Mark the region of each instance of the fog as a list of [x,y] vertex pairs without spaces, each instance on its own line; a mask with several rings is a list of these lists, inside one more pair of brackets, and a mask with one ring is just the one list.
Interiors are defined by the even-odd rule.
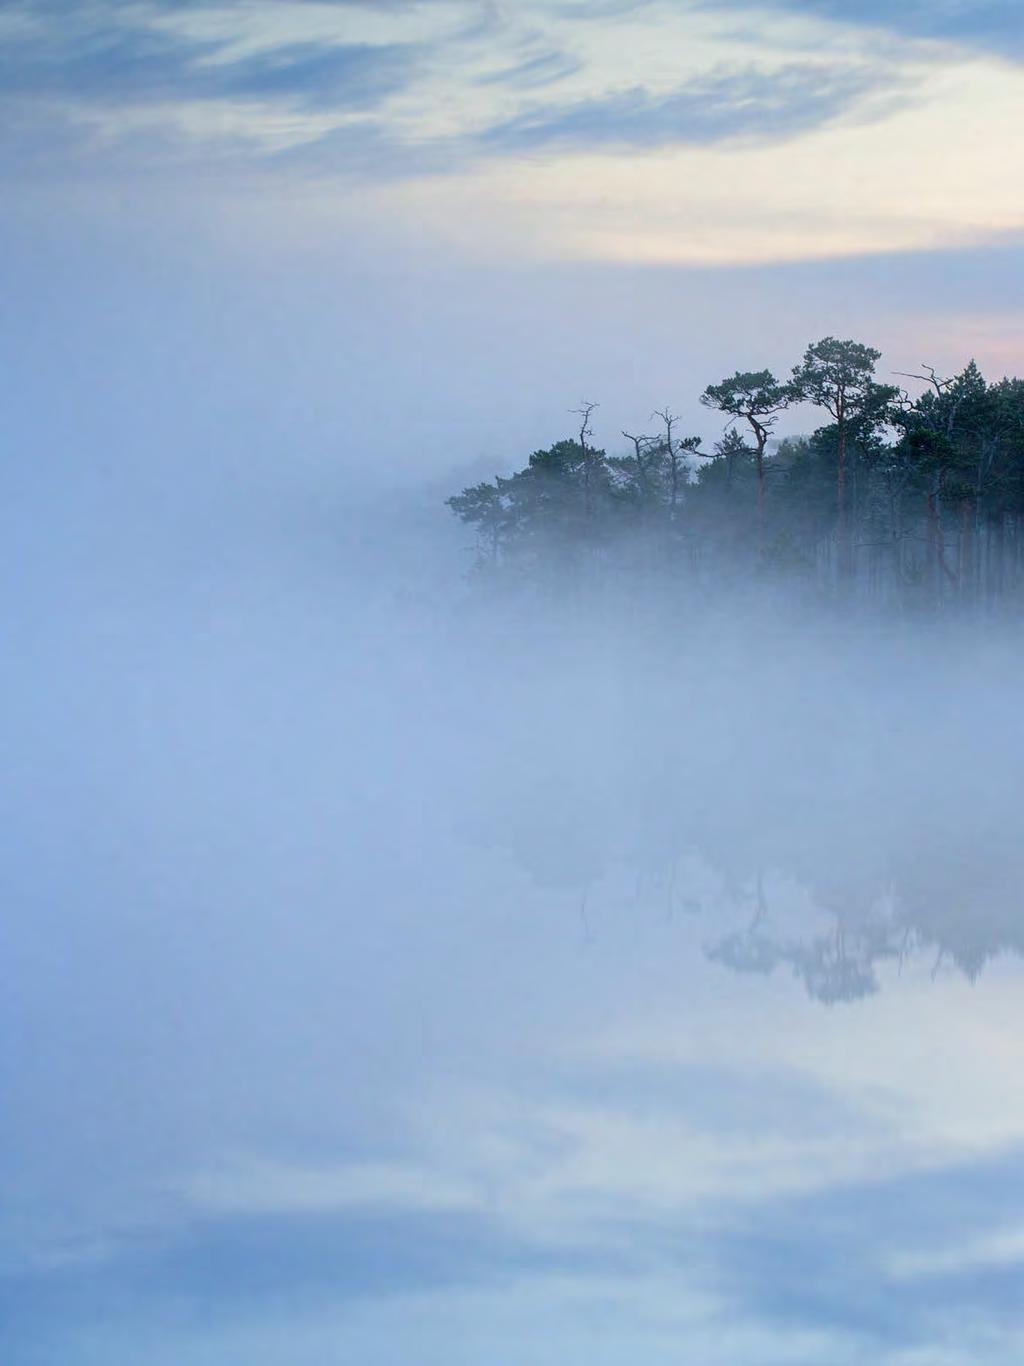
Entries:
[[669,577],[655,593],[493,593],[471,577],[471,540],[442,505],[459,481],[412,484],[400,500],[354,481],[343,500],[288,499],[218,481],[204,499],[197,468],[161,485],[88,461],[59,491],[25,461],[8,475],[4,602],[7,665],[4,751],[3,1229],[0,1238],[0,1317],[11,1363],[473,1363],[1017,1362],[1024,1335],[1019,1306],[1022,970],[1018,618],[883,618],[762,591],[715,593]]

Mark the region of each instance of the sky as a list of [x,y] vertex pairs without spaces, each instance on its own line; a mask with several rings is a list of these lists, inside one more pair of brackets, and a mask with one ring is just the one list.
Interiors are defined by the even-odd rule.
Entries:
[[[0,637],[5,663],[0,794],[0,1358],[9,1366],[670,1366],[1005,1366],[1022,1359],[1021,1017],[1019,644],[1014,633],[843,637],[743,615],[664,634],[641,614],[495,625],[466,606],[466,539],[441,502],[462,481],[509,468],[566,433],[582,398],[609,449],[666,403],[713,440],[699,391],[739,367],[789,369],[812,338],[850,335],[884,349],[879,378],[922,364],[1019,370],[1024,38],[1011,0],[882,3],[380,0],[370,3],[9,0],[0,7],[0,443]],[[807,954],[830,953],[839,914],[887,944],[896,908],[911,917],[915,949],[869,963],[870,991],[829,1007],[809,988]]]
[[[353,463],[380,482],[439,477],[487,462],[504,468],[565,433],[567,409],[595,400],[597,436],[611,448],[666,403],[706,428],[695,399],[706,384],[737,368],[790,369],[812,338],[849,334],[883,349],[882,370],[957,369],[972,355],[997,376],[1015,365],[1023,209],[1017,136],[1024,110],[1024,51],[1013,1],[841,5],[828,3],[575,3],[571,0],[356,2],[121,3],[9,0],[0,16],[2,247],[9,271],[5,365],[14,443],[61,440],[65,413],[87,450],[106,442],[107,391],[140,423],[148,415],[169,448],[195,439],[274,468],[284,445],[312,479]],[[48,362],[61,372],[60,413],[41,412],[31,384]],[[187,406],[167,396],[194,375]]]
[[1013,139],[1023,100],[1018,16],[1009,2],[846,6],[826,3],[576,3],[572,0],[525,0],[517,5],[434,0],[385,3],[59,4],[14,2],[4,10],[5,165],[14,179],[99,185],[135,178],[180,189],[212,179],[259,194],[274,230],[372,232],[385,250],[451,248],[477,259],[732,266],[889,252],[999,246],[1021,228]]

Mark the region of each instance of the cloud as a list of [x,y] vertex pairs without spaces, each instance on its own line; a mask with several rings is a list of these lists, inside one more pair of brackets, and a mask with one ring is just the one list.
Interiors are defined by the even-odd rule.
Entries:
[[[304,187],[306,201],[277,196],[281,213],[319,225],[334,215],[364,226],[378,213],[388,233],[432,237],[478,255],[700,263],[797,259],[1001,241],[1019,228],[1020,208],[1004,170],[1022,99],[1017,68],[961,59],[959,49],[911,48],[889,39],[877,62],[866,60],[875,32],[810,21],[843,17],[831,0],[723,0],[722,6],[532,0],[522,6],[472,5],[468,0],[284,5],[258,0],[237,9],[154,0],[72,6],[60,0],[13,0],[0,16],[0,159],[10,178],[35,184],[167,183],[230,196],[262,183]],[[336,191],[358,184],[362,197]]]
[[753,1136],[762,1142],[784,1138],[804,1143],[847,1135],[855,1123],[866,1140],[880,1138],[879,1127],[843,1101],[837,1094],[794,1069],[763,1065],[757,1068],[704,1067],[698,1063],[668,1064],[663,1061],[585,1057],[569,1067],[553,1068],[543,1078],[548,1102],[570,1099],[606,1111],[617,1109],[621,1115],[643,1116],[647,1120],[683,1119],[690,1131],[734,1139]]
[[[1019,0],[906,0],[895,5],[888,0],[859,0],[855,5],[843,0],[752,0],[734,0],[734,7],[743,10],[783,9],[801,15],[833,21],[848,26],[877,27],[913,39],[946,41],[967,47],[979,48],[1004,56],[1024,60],[1024,35]],[[705,0],[705,7],[722,8],[716,0],[710,7]]]
[[1020,1150],[1011,1150],[996,1157],[878,1181],[860,1181],[801,1196],[750,1206],[744,1217],[708,1236],[717,1287],[733,1307],[768,1322],[816,1326],[887,1344],[919,1345],[935,1339],[937,1322],[961,1329],[975,1314],[990,1323],[1017,1312],[1023,1245],[1006,1237],[1007,1224],[1024,1216],[1020,1200],[1010,1198],[1018,1183]]
[[894,83],[892,78],[862,69],[793,64],[772,73],[756,69],[723,70],[664,95],[653,95],[641,87],[572,104],[543,106],[491,127],[479,139],[486,146],[509,153],[554,145],[575,148],[622,147],[657,148],[674,145],[708,145],[733,140],[780,141],[852,113],[871,118],[876,111],[871,97],[887,95],[886,110],[905,87]]
[[471,1209],[476,1196],[467,1184],[422,1166],[375,1161],[311,1167],[280,1162],[247,1160],[200,1172],[183,1183],[183,1193],[196,1210],[207,1213],[260,1215],[318,1213],[363,1208],[415,1211]]
[[406,85],[415,66],[417,51],[412,45],[393,44],[388,46],[295,44],[256,54],[241,60],[208,64],[192,71],[196,89],[207,97],[230,98],[284,99],[304,108],[321,110],[370,107]]
[[151,1258],[143,1275],[154,1290],[181,1293],[200,1302],[260,1299],[265,1296],[318,1290],[339,1298],[466,1284],[488,1278],[503,1268],[530,1265],[538,1252],[500,1230],[488,1217],[467,1213],[249,1216],[205,1220],[193,1226]]
[[653,8],[658,0],[544,0],[542,7],[549,15],[569,18],[574,21],[585,20],[599,20],[631,14],[637,11]]
[[[863,121],[879,116],[905,96],[906,83],[873,71],[792,64],[779,71],[722,70],[668,94],[656,96],[639,87],[613,95],[563,104],[545,104],[474,133],[467,131],[445,137],[414,139],[400,136],[385,123],[368,120],[331,129],[318,138],[282,154],[280,160],[325,172],[335,171],[380,180],[448,172],[483,158],[511,156],[535,150],[584,150],[596,148],[702,146],[738,141],[780,142],[849,114]],[[557,80],[569,72],[569,59],[555,51],[513,68],[480,78],[482,83],[528,87]]]
[[264,158],[265,163],[318,176],[340,176],[371,183],[386,183],[451,172],[467,165],[470,151],[464,140],[452,138],[438,138],[415,141],[398,135],[386,122],[373,119],[361,119],[330,129],[320,136]]
[[418,52],[414,45],[326,44],[304,43],[285,44],[230,60],[223,42],[191,40],[150,29],[105,27],[88,32],[71,48],[51,42],[9,43],[6,57],[0,63],[0,94],[9,96],[58,97],[105,104],[154,102],[170,100],[238,100],[283,101],[295,107],[318,110],[370,107],[409,82]]
[[479,77],[480,84],[505,85],[518,88],[536,88],[554,83],[580,70],[581,63],[570,55],[559,51],[551,51],[530,58],[510,67],[506,67]]
[[337,1305],[387,1299],[412,1293],[446,1295],[458,1289],[499,1283],[511,1276],[543,1279],[563,1272],[584,1276],[621,1268],[623,1257],[577,1245],[541,1243],[509,1230],[489,1215],[464,1211],[358,1211],[233,1214],[202,1218],[169,1230],[124,1236],[91,1257],[63,1260],[46,1266],[0,1271],[0,1316],[11,1339],[37,1345],[48,1324],[54,1332],[75,1334],[81,1327],[109,1321],[130,1306],[133,1314],[154,1315],[181,1304],[208,1318],[246,1317],[296,1303]]

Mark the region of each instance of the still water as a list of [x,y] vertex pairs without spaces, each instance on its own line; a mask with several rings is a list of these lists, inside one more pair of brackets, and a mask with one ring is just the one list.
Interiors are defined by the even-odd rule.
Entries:
[[219,577],[74,577],[47,587],[50,612],[13,615],[4,809],[3,1091],[0,1325],[10,1366],[217,1366],[638,1364],[1011,1363],[1024,1351],[1024,1163],[1020,647],[1013,622],[974,627],[768,619],[749,605],[671,619],[495,612],[361,581],[349,567],[316,579],[229,565]]

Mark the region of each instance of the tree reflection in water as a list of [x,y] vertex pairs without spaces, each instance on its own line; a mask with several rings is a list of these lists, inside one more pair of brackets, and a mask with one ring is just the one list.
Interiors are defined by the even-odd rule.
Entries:
[[935,637],[913,652],[874,640],[875,659],[867,666],[853,660],[855,639],[840,644],[832,658],[808,641],[767,657],[748,642],[733,656],[667,653],[662,668],[619,660],[612,675],[587,695],[585,659],[569,666],[582,700],[570,714],[563,701],[572,683],[556,680],[557,726],[542,705],[492,752],[489,773],[502,772],[501,794],[481,793],[470,827],[481,842],[506,849],[536,885],[597,906],[611,904],[626,884],[635,889],[632,900],[660,905],[670,914],[700,908],[707,926],[706,956],[737,973],[766,974],[789,968],[822,1003],[853,1001],[879,990],[881,969],[929,958],[933,974],[952,966],[974,981],[990,958],[1003,952],[1024,953],[1024,922],[1017,903],[1024,867],[1016,799],[1020,741],[1004,676],[1001,695],[982,671],[969,678],[950,661],[955,643]]

